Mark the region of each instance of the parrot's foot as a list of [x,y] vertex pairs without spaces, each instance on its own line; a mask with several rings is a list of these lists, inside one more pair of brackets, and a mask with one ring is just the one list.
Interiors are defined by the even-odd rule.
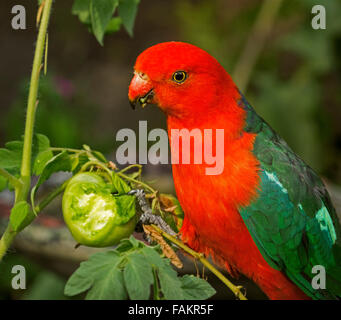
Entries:
[[134,189],[128,192],[129,195],[135,195],[139,203],[141,209],[143,213],[142,214],[140,218],[139,222],[145,225],[154,224],[167,233],[175,237],[177,237],[177,235],[171,228],[162,218],[161,216],[155,215],[152,212],[152,210],[149,205],[146,199],[144,190],[142,189]]

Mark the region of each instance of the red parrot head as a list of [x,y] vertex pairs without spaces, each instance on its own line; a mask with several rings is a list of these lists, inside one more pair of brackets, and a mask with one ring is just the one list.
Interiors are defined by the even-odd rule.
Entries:
[[156,104],[168,115],[177,117],[186,116],[193,113],[197,114],[203,111],[207,114],[209,108],[219,108],[222,99],[231,89],[235,90],[235,86],[227,72],[223,68],[213,57],[203,50],[191,44],[179,42],[165,42],[153,46],[147,49],[139,55],[136,61],[134,76],[129,87],[129,99],[133,108],[138,101],[143,108],[147,103]]

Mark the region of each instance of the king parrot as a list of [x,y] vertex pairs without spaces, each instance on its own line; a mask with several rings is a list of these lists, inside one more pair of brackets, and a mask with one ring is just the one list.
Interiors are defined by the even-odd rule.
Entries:
[[[171,163],[176,193],[185,215],[180,234],[183,241],[195,250],[211,256],[217,264],[226,268],[233,277],[241,273],[252,279],[270,299],[337,299],[341,294],[341,240],[340,223],[327,191],[320,178],[254,110],[236,86],[229,75],[217,61],[205,51],[191,44],[180,42],[166,42],[152,46],[140,54],[136,61],[134,75],[129,87],[129,100],[134,107],[138,101],[143,107],[150,103],[158,106],[166,115],[172,156],[179,151],[184,158],[186,150],[172,143],[172,129],[188,130],[194,138],[202,137],[205,129],[223,129],[223,143],[217,147],[223,150],[223,171],[217,175],[205,173],[207,163]],[[321,266],[325,272],[325,287],[311,284]],[[215,136],[211,140],[213,145],[219,142]],[[191,143],[189,151],[193,157],[194,148]],[[204,151],[204,139],[200,140]]]

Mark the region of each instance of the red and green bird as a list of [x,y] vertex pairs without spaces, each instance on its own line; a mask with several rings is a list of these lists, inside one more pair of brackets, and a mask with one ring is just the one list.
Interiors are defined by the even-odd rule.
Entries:
[[[340,224],[327,191],[320,178],[255,111],[238,89],[227,72],[213,57],[203,50],[190,44],[179,42],[166,42],[150,47],[138,56],[135,66],[135,72],[129,88],[129,100],[134,105],[139,101],[143,106],[147,103],[156,104],[166,115],[169,137],[172,129],[197,129],[202,132],[206,129],[224,129],[223,145],[217,147],[224,150],[223,157],[224,164],[223,171],[216,175],[206,175],[207,163],[191,164],[173,163],[172,167],[176,193],[185,214],[184,221],[180,232],[182,240],[195,250],[212,256],[215,261],[226,268],[231,275],[235,276],[241,273],[252,279],[270,299],[332,299],[341,296],[341,239]],[[312,280],[316,274],[311,271],[315,265],[324,266],[326,274],[326,289],[313,289]],[[171,154],[178,152],[171,143]]]

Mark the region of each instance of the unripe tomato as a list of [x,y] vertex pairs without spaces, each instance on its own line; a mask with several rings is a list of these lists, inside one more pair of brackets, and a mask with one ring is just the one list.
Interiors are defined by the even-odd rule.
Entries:
[[103,178],[95,173],[79,173],[71,179],[64,193],[62,204],[63,214],[65,222],[74,238],[80,244],[93,247],[104,247],[117,244],[122,238],[129,237],[134,230],[137,221],[135,213],[135,197],[130,195],[114,195],[115,191],[111,185],[106,183]]

